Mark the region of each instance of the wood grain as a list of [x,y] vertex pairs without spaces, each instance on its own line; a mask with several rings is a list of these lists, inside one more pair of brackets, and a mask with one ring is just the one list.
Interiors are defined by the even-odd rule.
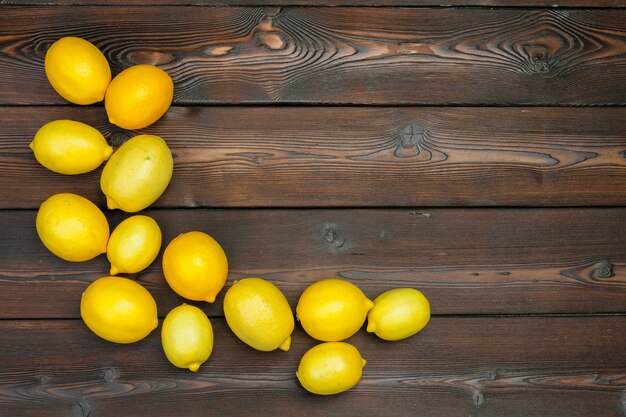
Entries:
[[407,340],[393,343],[380,341],[362,330],[350,340],[367,360],[362,380],[354,389],[340,396],[321,397],[308,394],[298,384],[295,373],[300,356],[315,343],[297,327],[290,352],[257,352],[237,340],[221,319],[213,319],[215,346],[213,355],[197,374],[175,368],[166,361],[161,349],[158,329],[141,342],[125,346],[111,344],[96,337],[79,321],[0,321],[0,332],[12,338],[0,338],[0,414],[18,417],[70,416],[91,417],[117,415],[120,411],[133,416],[251,415],[260,416],[329,415],[394,416],[425,415],[437,417],[454,415],[509,416],[547,415],[552,416],[622,416],[623,392],[626,387],[626,349],[621,337],[626,321],[625,317],[538,317],[534,318],[434,318],[420,334]]
[[[157,220],[163,231],[165,245],[177,234],[192,230],[204,231],[215,237],[222,245],[229,259],[230,268],[227,288],[237,279],[254,276],[268,279],[282,289],[293,309],[303,289],[320,278],[339,277],[355,282],[371,298],[395,287],[413,287],[422,291],[431,301],[433,314],[626,313],[626,208],[612,209],[546,209],[524,210],[505,209],[363,210],[151,210],[146,213]],[[81,294],[91,281],[108,273],[109,266],[104,256],[85,263],[70,263],[57,258],[45,249],[35,232],[35,211],[0,211],[0,318],[78,318]],[[163,279],[160,255],[151,267],[134,277],[155,296],[161,316],[184,300],[173,293]],[[214,304],[199,304],[210,316],[221,316],[223,291]],[[109,212],[110,223],[113,228],[126,216]]]
[[431,8],[288,7],[250,8],[154,7],[36,7],[22,8],[5,6],[0,14],[0,78],[11,81],[0,89],[0,104],[60,104],[65,102],[49,86],[43,70],[43,61],[47,48],[60,37],[70,35],[83,37],[95,43],[107,56],[115,73],[134,64],[145,63],[157,64],[171,74],[175,82],[175,102],[180,104],[243,103],[463,104],[516,105],[624,105],[626,84],[626,10],[547,9]]
[[[141,132],[164,136],[175,155],[174,175],[168,190],[155,204],[161,207],[442,206],[563,206],[626,205],[626,108],[459,108],[229,107],[174,107],[156,124]],[[116,147],[135,134],[112,126],[101,108],[49,107],[5,107],[0,114],[0,208],[37,208],[48,196],[58,192],[73,192],[83,195],[104,207],[104,197],[99,188],[99,170],[86,175],[68,176],[53,173],[38,164],[28,146],[39,127],[52,120],[66,118],[83,121],[97,127]]]
[[20,6],[29,5],[51,6],[60,5],[113,5],[118,6],[129,5],[152,6],[172,5],[179,6],[293,6],[297,5],[312,6],[406,6],[429,7],[450,6],[455,7],[464,6],[515,7],[549,7],[553,8],[562,7],[617,8],[626,8],[626,1],[622,0],[494,0],[445,0],[441,1],[429,0],[110,0],[106,1],[102,0],[0,0],[0,5],[16,5]]

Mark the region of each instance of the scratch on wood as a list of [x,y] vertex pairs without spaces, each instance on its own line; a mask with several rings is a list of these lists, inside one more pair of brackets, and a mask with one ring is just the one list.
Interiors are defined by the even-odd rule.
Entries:
[[431,213],[421,212],[413,211],[409,213],[411,215],[422,217],[429,218],[433,215]]
[[623,415],[626,416],[626,390],[622,392],[619,403],[619,407]]

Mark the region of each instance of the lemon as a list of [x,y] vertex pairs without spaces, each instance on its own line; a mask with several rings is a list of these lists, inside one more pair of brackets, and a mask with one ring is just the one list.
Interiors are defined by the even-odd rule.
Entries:
[[149,135],[140,135],[132,138],[123,144],[110,158],[103,170],[100,182],[101,188],[107,199],[107,205],[109,209],[118,208],[127,212],[137,212],[151,205],[162,195],[171,180],[173,169],[173,160],[171,152],[163,139],[157,136]]
[[368,320],[367,331],[372,332],[382,339],[390,341],[397,341],[411,336],[417,333],[424,328],[429,321],[430,317],[430,307],[427,299],[420,291],[410,288],[398,288],[386,292],[378,296],[374,301],[374,307],[368,312]]
[[87,326],[97,335],[106,340],[117,343],[132,343],[144,338],[157,327],[158,323],[156,303],[150,293],[138,283],[129,279],[120,277],[107,276],[98,279],[91,283],[82,295],[80,306],[81,317]]
[[296,314],[304,330],[312,337],[324,341],[338,341],[346,339],[358,331],[365,321],[367,313],[373,306],[372,301],[367,298],[357,286],[347,281],[336,279],[326,279],[317,282],[308,287],[302,294],[296,308]]
[[115,275],[119,273],[136,273],[148,267],[154,260],[157,256],[161,246],[162,238],[161,231],[156,221],[150,217],[143,215],[135,215],[124,220],[114,229],[110,236],[107,248],[107,256],[110,263],[111,263],[110,274]]
[[55,91],[68,101],[77,104],[85,105],[95,103],[103,100],[108,86],[111,81],[111,73],[109,65],[105,57],[98,48],[86,40],[76,37],[65,37],[56,41],[48,50],[45,57],[45,71],[48,79]]
[[66,260],[76,262],[89,260],[106,251],[107,242],[109,237],[109,226],[107,220],[101,210],[87,199],[78,195],[69,193],[60,193],[52,196],[42,203],[36,216],[36,228],[39,236],[44,245],[53,253],[59,257]]
[[116,76],[110,84],[105,96],[105,107],[110,122],[125,129],[141,129],[154,123],[168,110],[173,98],[173,82],[169,75],[164,71],[155,66],[142,64],[128,68]]
[[85,173],[95,169],[111,156],[113,150],[99,131],[88,125],[80,122],[69,120],[56,120],[46,124],[39,129],[30,145],[38,162],[48,169],[58,173],[71,175]]
[[360,353],[353,345],[343,342],[326,342],[315,346],[307,351],[302,357],[296,375],[302,386],[307,390],[315,394],[324,395],[337,394],[346,391],[356,385],[361,378],[363,368],[367,361],[362,358]]
[[170,311],[164,320],[161,333],[162,346],[168,360],[177,367],[182,368],[186,368],[194,372],[198,370],[201,364],[205,362],[211,355],[213,349],[214,337],[212,326],[209,319],[202,310],[194,306],[183,304]]
[[285,296],[274,284],[259,278],[247,278],[236,282],[225,294],[224,303],[224,312],[227,323],[236,336],[245,343],[254,348],[261,351],[271,351],[279,348],[285,351],[289,350],[291,339],[291,334],[294,329],[294,321],[293,314]]
[[166,248],[163,255],[163,272],[168,283],[176,293],[190,300],[213,302],[225,284],[228,272],[228,265],[226,255],[217,241],[207,234],[199,231],[191,231],[175,237]]

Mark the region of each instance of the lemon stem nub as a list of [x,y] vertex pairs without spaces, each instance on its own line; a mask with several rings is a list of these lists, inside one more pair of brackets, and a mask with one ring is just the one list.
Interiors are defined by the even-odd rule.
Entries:
[[118,208],[117,204],[112,199],[107,196],[106,198],[107,204],[108,209],[114,209]]
[[111,146],[107,146],[105,149],[104,154],[104,159],[107,160],[108,160],[110,156],[111,156],[113,152],[113,148]]
[[111,265],[110,271],[110,275],[116,275],[120,272],[118,268],[117,268],[113,265]]
[[290,349],[291,341],[291,336],[288,336],[287,339],[286,338],[278,348],[284,351],[288,351]]
[[201,364],[197,362],[195,363],[194,363],[189,366],[189,370],[191,370],[193,372],[197,372]]
[[366,330],[367,332],[371,333],[376,331],[376,324],[374,322],[368,321],[368,324]]

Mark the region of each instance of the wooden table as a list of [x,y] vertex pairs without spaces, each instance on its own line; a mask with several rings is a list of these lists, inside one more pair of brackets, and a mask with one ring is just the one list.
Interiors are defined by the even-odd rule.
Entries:
[[[626,416],[626,2],[622,0],[561,0],[493,0],[238,0],[116,0],[106,7],[99,0],[4,0],[0,10],[0,416],[521,416]],[[223,293],[213,305],[198,303],[212,319],[216,334],[214,354],[196,375],[168,364],[160,347],[160,328],[140,343],[125,346],[108,343],[91,333],[79,318],[79,299],[88,284],[109,271],[106,257],[75,264],[60,260],[44,249],[35,232],[36,209],[45,198],[57,192],[76,192],[105,207],[98,183],[100,171],[73,177],[55,174],[38,165],[27,146],[40,125],[57,118],[72,118],[95,126],[116,146],[135,134],[108,124],[102,106],[69,106],[47,83],[43,67],[45,51],[56,39],[69,35],[85,37],[104,51],[115,74],[136,63],[157,64],[175,79],[175,103],[162,120],[141,132],[164,136],[175,155],[174,177],[166,193],[147,213],[160,222],[166,243],[179,233],[197,229],[213,235],[224,247],[231,265],[227,288],[236,279],[253,276],[269,279],[283,290],[293,308],[306,285],[326,277],[341,277],[359,285],[370,298],[394,287],[418,287],[431,301],[433,318],[418,336],[396,343],[383,342],[362,330],[351,339],[368,361],[362,381],[348,393],[329,397],[313,396],[300,387],[294,375],[300,356],[315,343],[297,326],[290,352],[261,353],[244,345],[227,329],[222,312]],[[161,317],[183,301],[165,284],[159,259],[147,270],[133,277],[155,295]],[[112,228],[128,214],[106,211]]]

